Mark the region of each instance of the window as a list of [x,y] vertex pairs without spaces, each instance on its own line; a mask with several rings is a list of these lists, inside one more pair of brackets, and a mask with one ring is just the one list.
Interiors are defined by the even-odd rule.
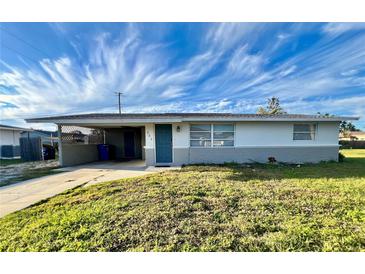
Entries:
[[293,136],[293,140],[315,140],[316,126],[315,124],[294,124]]
[[190,127],[190,147],[224,147],[228,146],[229,147],[234,146],[234,124],[192,124]]
[[193,147],[211,147],[211,125],[209,124],[195,124],[190,126],[190,145]]
[[213,145],[214,147],[227,146],[233,146],[234,144],[234,125],[232,124],[214,124],[213,127],[214,131],[213,132]]

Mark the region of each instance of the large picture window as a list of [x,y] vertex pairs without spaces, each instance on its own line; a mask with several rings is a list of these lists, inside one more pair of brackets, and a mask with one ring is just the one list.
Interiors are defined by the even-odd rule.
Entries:
[[234,146],[234,124],[190,124],[190,147],[230,147]]
[[313,140],[315,139],[316,129],[316,124],[294,124],[293,135],[293,140]]

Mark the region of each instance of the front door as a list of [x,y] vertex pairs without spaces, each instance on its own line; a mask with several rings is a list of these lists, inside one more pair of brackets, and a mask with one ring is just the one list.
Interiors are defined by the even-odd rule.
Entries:
[[124,157],[127,158],[134,158],[135,156],[135,132],[133,131],[128,131],[124,132]]
[[172,163],[172,125],[170,124],[157,124],[155,125],[156,149],[156,162],[159,163]]

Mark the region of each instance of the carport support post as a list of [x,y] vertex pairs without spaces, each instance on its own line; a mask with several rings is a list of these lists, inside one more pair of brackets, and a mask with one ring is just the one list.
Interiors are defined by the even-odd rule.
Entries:
[[58,125],[58,146],[59,162],[60,166],[63,166],[62,149],[62,125],[58,124],[57,127]]

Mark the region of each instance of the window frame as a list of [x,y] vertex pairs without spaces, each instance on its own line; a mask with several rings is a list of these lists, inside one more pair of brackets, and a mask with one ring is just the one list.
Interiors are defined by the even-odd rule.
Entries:
[[[302,122],[300,123],[294,123],[293,126],[292,140],[295,141],[307,141],[312,142],[316,140],[318,132],[318,123]],[[309,128],[314,128],[314,130],[304,131],[295,131],[295,126],[298,125],[308,125],[311,127]],[[295,134],[309,134],[312,138],[312,134],[313,134],[313,138],[309,139],[295,139]]]
[[[199,148],[204,148],[211,147],[212,139],[212,129],[211,124],[207,123],[199,123],[195,124],[190,124],[189,127],[189,143],[190,147]],[[191,134],[192,132],[197,133],[207,133],[209,132],[209,139],[193,139],[191,138]],[[200,130],[194,130],[192,131],[191,129],[193,125],[209,125],[209,131],[208,130],[204,131]],[[210,142],[210,145],[208,146],[192,146],[192,141]]]
[[[235,141],[236,131],[236,127],[235,123],[228,123],[224,122],[220,123],[219,122],[217,123],[190,123],[189,126],[189,147],[192,148],[231,148],[235,147],[236,139]],[[233,135],[232,139],[215,139],[214,137],[214,133],[216,132],[226,132],[233,133]],[[198,132],[205,133],[210,132],[210,138],[208,139],[192,139],[191,136],[191,132]],[[234,130],[230,131],[215,131],[214,128],[215,125],[232,125]],[[210,131],[198,131],[196,130],[192,131],[191,128],[194,125],[209,125],[210,127]],[[192,141],[203,141],[210,142],[210,146],[193,146],[191,142]],[[233,144],[228,146],[224,145],[214,145],[215,140],[216,141],[232,141]]]

